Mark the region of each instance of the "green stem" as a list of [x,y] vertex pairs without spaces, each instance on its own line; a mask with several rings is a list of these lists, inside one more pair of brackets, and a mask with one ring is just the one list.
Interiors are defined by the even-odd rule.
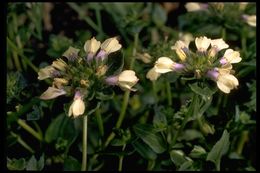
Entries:
[[[123,160],[124,156],[122,155],[120,156],[119,157],[119,162],[118,171],[122,171]],[[122,148],[122,151],[124,151],[126,146],[125,143]]]
[[11,135],[15,137],[16,139],[17,137],[17,142],[20,144],[31,153],[32,153],[32,154],[36,152],[22,139],[19,135],[18,135],[13,132],[11,132]]
[[239,141],[238,144],[236,151],[237,154],[240,155],[241,155],[245,144],[248,140],[248,136],[249,132],[246,130],[247,131],[243,131],[242,133]]
[[[126,91],[123,98],[123,102],[122,107],[120,113],[120,114],[116,123],[116,128],[120,128],[122,123],[125,116],[126,110],[128,104],[130,93],[130,91]],[[139,33],[136,33],[134,37],[134,45],[132,55],[133,55],[131,60],[129,69],[131,70],[133,67],[135,61],[136,49],[138,45],[138,43]],[[108,137],[104,145],[104,147],[107,147],[108,145],[115,136],[114,132],[111,132],[111,133]]]
[[87,169],[87,130],[88,116],[84,116],[83,121],[83,133],[82,140],[83,138],[82,145],[82,164],[81,171],[86,171]]
[[100,34],[101,34],[103,38],[104,34],[102,27],[103,28],[101,19],[100,10],[101,9],[95,9],[95,13],[97,18],[97,22]]
[[193,96],[192,101],[190,104],[189,109],[185,116],[184,120],[182,122],[181,126],[175,134],[172,141],[170,149],[176,144],[177,138],[181,133],[183,130],[185,126],[188,121],[188,120],[193,113],[194,111],[194,107],[196,106],[195,102],[196,104],[198,97],[194,92]]
[[222,34],[221,32],[223,40],[227,39],[226,38],[226,31],[225,27],[222,27]]
[[21,65],[17,54],[16,52],[13,52],[13,56],[15,65],[17,70],[20,71],[22,71]]
[[17,122],[19,125],[32,135],[37,139],[40,141],[42,141],[43,140],[41,135],[38,133],[25,122],[24,120],[18,119]]
[[171,87],[169,82],[166,82],[166,89],[167,93],[168,105],[171,106],[172,106],[172,100]]
[[154,168],[155,164],[155,160],[148,160],[147,170],[150,171]]
[[101,116],[100,109],[98,108],[95,113],[96,115],[98,126],[100,133],[100,134],[103,138],[104,135],[104,132],[103,121]]

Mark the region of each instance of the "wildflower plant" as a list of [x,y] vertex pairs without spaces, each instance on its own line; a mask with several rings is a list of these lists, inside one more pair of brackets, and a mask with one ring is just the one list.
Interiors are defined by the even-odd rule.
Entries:
[[[82,170],[86,170],[87,154],[87,116],[88,116],[99,107],[100,103],[97,101],[93,101],[96,103],[96,107],[92,108],[89,107],[89,103],[95,99],[101,101],[113,97],[113,91],[111,90],[111,86],[117,85],[124,90],[135,91],[136,89],[132,88],[139,80],[136,76],[134,71],[130,70],[126,70],[122,71],[123,65],[122,54],[118,53],[116,57],[111,57],[112,54],[120,50],[122,46],[115,37],[105,40],[102,44],[93,37],[92,39],[86,41],[84,45],[84,53],[80,57],[80,49],[69,47],[64,53],[61,58],[53,61],[51,65],[45,67],[39,70],[38,75],[38,79],[41,80],[52,78],[52,84],[40,97],[41,99],[46,100],[53,99],[60,96],[64,96],[73,97],[72,101],[69,107],[65,106],[65,110],[68,116],[71,117],[76,118],[80,116],[84,116],[83,127],[83,133]],[[118,66],[115,65],[114,61],[119,61]]]

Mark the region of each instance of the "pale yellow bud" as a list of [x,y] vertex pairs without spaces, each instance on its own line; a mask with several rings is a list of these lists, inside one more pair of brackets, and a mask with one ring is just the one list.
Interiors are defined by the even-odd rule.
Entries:
[[53,84],[54,86],[55,87],[59,89],[62,88],[63,85],[67,85],[68,84],[68,80],[67,80],[63,78],[54,78]]
[[66,62],[59,58],[60,59],[56,59],[58,60],[53,61],[52,66],[61,71],[65,71],[67,66]]
[[39,80],[43,80],[51,77],[51,74],[56,70],[51,66],[47,66],[39,70],[38,74],[38,78]]
[[89,82],[90,81],[86,80],[81,79],[80,82],[80,84],[84,87],[88,87],[89,86]]
[[193,3],[187,3],[185,4],[185,8],[186,8],[188,12],[197,11],[202,10],[201,5],[200,7],[200,3],[195,3],[191,2]]
[[137,53],[136,59],[140,59],[141,60],[145,63],[150,63],[152,60],[151,54],[150,56],[148,53],[140,54],[142,53]]
[[72,116],[75,118],[79,116],[80,115],[82,115],[85,111],[85,104],[83,100],[80,98],[82,97],[75,99],[74,100],[69,109],[69,114],[68,112],[69,117]]
[[106,73],[108,69],[107,65],[102,65],[98,67],[96,71],[96,75],[98,76],[102,76]]

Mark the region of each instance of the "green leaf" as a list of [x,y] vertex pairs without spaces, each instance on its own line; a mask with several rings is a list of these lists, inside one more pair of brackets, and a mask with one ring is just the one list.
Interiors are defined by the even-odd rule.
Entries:
[[155,160],[157,158],[157,154],[146,144],[137,140],[133,142],[132,145],[137,152],[144,158],[150,160]]
[[167,20],[167,16],[166,12],[163,7],[159,4],[155,4],[152,14],[152,18],[154,23],[159,26],[160,26],[164,25]]
[[20,170],[24,170],[26,166],[26,160],[23,158],[21,158],[17,160],[18,159],[14,159],[10,160],[8,157],[7,159],[7,166],[8,170],[17,170],[15,171]]
[[177,167],[181,165],[185,162],[186,162],[186,160],[184,152],[181,150],[171,150],[170,153],[170,157],[172,161]]
[[220,171],[220,165],[221,157],[225,154],[226,154],[229,148],[230,143],[229,138],[229,134],[226,129],[225,131],[224,129],[224,131],[221,138],[220,139],[213,147],[209,153],[208,154],[206,159],[207,161],[211,161],[216,164],[215,165],[218,171],[219,169]]
[[190,152],[189,156],[193,158],[199,158],[205,154],[206,154],[206,150],[200,146],[195,145],[191,152]]
[[60,127],[65,116],[64,114],[61,114],[55,118],[48,127],[45,134],[45,141],[48,143],[52,142],[53,140],[57,139],[57,138],[59,134]]
[[155,114],[153,120],[153,126],[156,128],[158,128],[162,130],[165,130],[167,126],[167,120],[165,114],[161,111],[163,107],[162,107],[157,108],[156,106],[155,110]]
[[133,127],[133,128],[137,136],[139,137],[149,146],[157,153],[163,153],[166,149],[165,143],[162,138],[156,131],[156,129],[152,126],[148,124],[138,124]]
[[42,156],[41,156],[39,161],[38,162],[38,166],[37,164],[38,170],[42,171],[41,170],[44,168],[45,160],[45,156],[43,153]]
[[37,165],[37,161],[34,155],[33,155],[29,160],[26,167],[27,172],[28,170],[31,171],[37,171],[38,170]]
[[189,88],[190,87],[192,91],[201,96],[202,96],[202,99],[206,101],[206,102],[210,100],[212,95],[216,92],[210,89],[211,88],[205,87],[203,88],[199,87],[197,82],[196,82],[192,84],[189,84]]
[[189,130],[185,130],[182,134],[183,135],[180,135],[179,139],[182,140],[190,141],[196,139],[200,138],[202,139],[204,138],[202,133],[196,130],[192,129],[187,129]]
[[192,160],[188,160],[186,161],[182,164],[181,165],[179,168],[179,169],[176,170],[178,171],[195,171],[195,169],[193,167],[193,161]]
[[81,167],[81,165],[78,160],[71,156],[69,156],[65,158],[63,166],[64,166],[64,171],[80,171]]

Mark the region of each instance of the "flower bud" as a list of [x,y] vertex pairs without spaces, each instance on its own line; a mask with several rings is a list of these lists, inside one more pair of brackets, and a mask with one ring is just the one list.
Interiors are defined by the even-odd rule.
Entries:
[[118,85],[119,85],[121,89],[126,90],[130,90],[134,91],[137,89],[132,89],[133,86],[137,83],[139,79],[136,76],[134,71],[130,70],[126,70],[122,72],[121,72],[118,77]]
[[68,112],[69,117],[72,116],[75,118],[79,116],[80,115],[82,115],[85,111],[85,104],[79,91],[76,91],[74,98],[74,100],[69,109],[69,114]]
[[38,79],[41,80],[42,80],[52,77],[52,73],[56,70],[51,66],[47,66],[39,70],[38,75]]

